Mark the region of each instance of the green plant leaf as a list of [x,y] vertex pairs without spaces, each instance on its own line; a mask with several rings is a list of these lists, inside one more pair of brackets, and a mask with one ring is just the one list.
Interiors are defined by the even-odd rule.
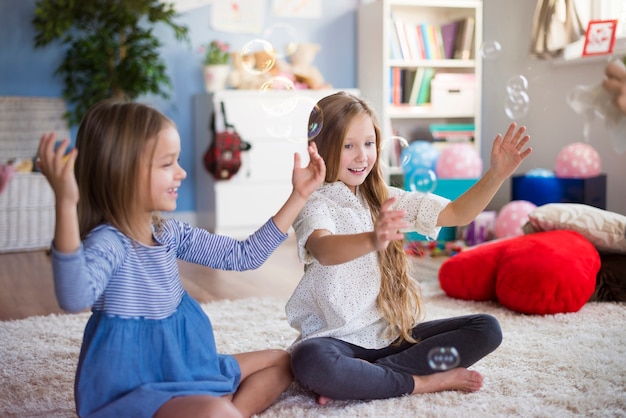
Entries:
[[174,23],[177,16],[172,4],[154,0],[37,0],[32,22],[35,29],[34,44],[35,48],[43,48],[55,41],[67,46],[66,55],[55,72],[64,82],[63,97],[74,106],[65,116],[71,125],[79,124],[86,110],[98,101],[115,96],[133,100],[149,92],[168,99],[172,84],[159,51],[162,45],[151,30],[156,24],[165,24],[172,29],[177,40],[189,43],[188,27]]

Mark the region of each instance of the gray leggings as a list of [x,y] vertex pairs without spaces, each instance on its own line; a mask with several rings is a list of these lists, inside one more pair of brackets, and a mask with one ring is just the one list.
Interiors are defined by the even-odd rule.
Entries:
[[496,318],[485,314],[476,314],[419,323],[413,330],[412,336],[419,342],[415,344],[405,342],[380,349],[367,349],[334,338],[324,337],[312,338],[299,343],[292,352],[292,370],[297,381],[306,389],[332,399],[343,400],[355,400],[384,399],[412,393],[414,386],[413,375],[426,375],[436,373],[428,364],[428,354],[431,349],[439,347],[454,347],[458,352],[460,359],[459,367],[468,367],[496,349],[502,341],[502,334],[500,326]]

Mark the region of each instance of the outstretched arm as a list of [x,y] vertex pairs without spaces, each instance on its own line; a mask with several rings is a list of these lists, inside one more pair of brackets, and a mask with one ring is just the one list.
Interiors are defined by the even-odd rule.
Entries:
[[474,186],[469,189],[455,200],[449,203],[439,214],[437,226],[454,226],[465,225],[471,222],[479,213],[483,211],[507,178],[511,176],[526,157],[531,154],[533,148],[525,147],[531,137],[525,134],[526,128],[522,126],[518,128],[515,123],[511,123],[504,137],[500,133],[495,139],[492,145],[490,167]]
[[64,139],[55,150],[55,141],[56,137],[54,133],[42,134],[38,150],[40,168],[54,191],[55,197],[55,223],[54,246],[57,251],[64,253],[74,252],[80,247],[80,236],[77,211],[77,206],[79,198],[78,186],[74,174],[74,165],[77,154],[76,148],[72,149],[66,156],[65,153],[69,144],[69,139]]
[[309,237],[306,243],[306,249],[323,265],[335,265],[345,263],[374,251],[381,251],[387,248],[391,241],[404,239],[404,234],[400,231],[409,225],[404,219],[405,211],[392,209],[395,199],[390,197],[381,207],[381,211],[374,225],[374,231],[355,234],[335,235],[325,230],[316,230]]
[[287,233],[292,224],[310,196],[324,181],[326,170],[325,164],[321,156],[318,154],[316,144],[311,141],[308,147],[308,151],[310,159],[309,164],[305,167],[301,167],[301,159],[298,153],[294,153],[294,167],[292,177],[293,190],[285,203],[273,217],[274,223],[282,232]]

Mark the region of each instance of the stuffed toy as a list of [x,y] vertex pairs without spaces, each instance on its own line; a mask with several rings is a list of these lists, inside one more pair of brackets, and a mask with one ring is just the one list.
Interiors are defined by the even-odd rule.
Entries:
[[321,48],[319,44],[309,43],[299,43],[290,57],[291,71],[297,80],[305,84],[311,89],[328,89],[332,87],[330,84],[326,83],[322,74],[313,64],[315,57]]
[[553,230],[524,235],[492,241],[469,248],[451,257],[442,264],[439,273],[439,281],[442,289],[448,296],[468,300],[485,301],[496,300],[506,308],[522,313],[539,315],[572,312],[579,311],[594,293],[597,275],[600,268],[600,255],[591,242],[578,232],[567,230]]

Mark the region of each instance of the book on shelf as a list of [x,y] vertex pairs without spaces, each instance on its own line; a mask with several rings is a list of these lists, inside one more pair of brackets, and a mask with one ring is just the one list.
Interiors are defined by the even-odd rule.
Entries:
[[416,69],[404,69],[400,67],[391,67],[390,72],[390,94],[389,101],[392,105],[397,106],[405,104],[413,106],[428,104],[430,100],[431,83],[435,73],[435,69],[430,67],[419,67]]
[[391,67],[391,95],[390,102],[394,105],[398,105],[401,103],[402,91],[402,69],[399,67]]
[[408,103],[413,105],[417,104],[421,85],[424,75],[425,71],[425,67],[418,67],[414,78],[409,97]]
[[390,40],[390,58],[397,60],[403,59],[402,53],[400,47],[400,43],[397,31],[395,28],[395,23],[391,18],[391,28],[389,36]]
[[466,60],[473,58],[473,47],[475,24],[475,20],[473,16],[469,16],[462,20],[457,31],[457,35],[455,45],[454,58]]
[[430,101],[431,82],[433,78],[435,73],[435,69],[430,67],[424,68],[424,75],[421,81],[420,89],[418,95],[417,101],[416,105],[423,105],[429,103]]
[[442,24],[439,28],[443,46],[443,57],[446,59],[453,59],[455,50],[455,43],[457,35],[458,30],[461,23],[460,19],[446,23]]
[[407,68],[401,70],[402,90],[401,99],[401,103],[407,104],[414,103],[410,101],[411,97],[414,81],[416,77],[417,69],[412,69]]
[[421,36],[422,44],[424,51],[424,55],[425,59],[434,59],[434,53],[430,35],[429,24],[427,23],[422,23],[418,26]]
[[424,22],[416,24],[407,23],[391,15],[392,32],[390,37],[392,58],[405,60],[434,59],[473,59],[473,48],[475,24],[475,18],[470,16],[441,24],[435,24],[428,22]]
[[407,60],[411,60],[412,58],[411,52],[409,44],[408,35],[404,22],[396,18],[392,18],[393,20],[395,29],[398,37],[402,59]]
[[444,53],[442,40],[441,29],[439,25],[429,25],[430,34],[430,38],[433,50],[434,59],[444,59]]

